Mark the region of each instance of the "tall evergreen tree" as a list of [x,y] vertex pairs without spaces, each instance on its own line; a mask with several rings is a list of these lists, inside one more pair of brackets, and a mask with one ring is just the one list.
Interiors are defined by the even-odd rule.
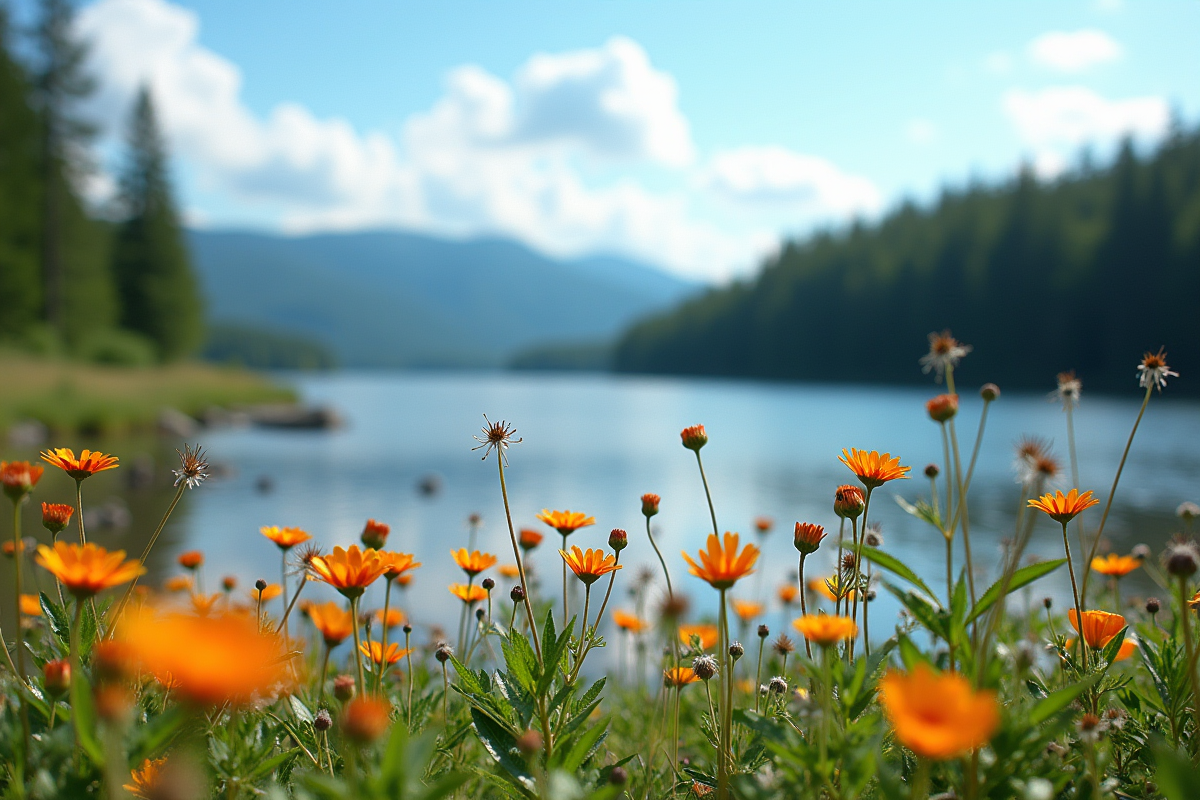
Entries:
[[168,173],[168,159],[149,90],[143,86],[136,100],[128,133],[129,154],[121,183],[121,199],[127,216],[117,234],[114,255],[114,269],[120,298],[122,327],[145,335],[156,343],[162,360],[172,360],[195,351],[203,339],[203,307],[175,206]]

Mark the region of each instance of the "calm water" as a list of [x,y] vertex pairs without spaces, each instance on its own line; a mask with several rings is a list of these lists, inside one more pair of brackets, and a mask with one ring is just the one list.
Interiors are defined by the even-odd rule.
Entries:
[[[198,547],[209,553],[211,575],[234,573],[248,586],[257,576],[278,579],[278,551],[256,532],[264,524],[302,526],[326,546],[354,543],[368,516],[393,525],[389,547],[412,552],[424,563],[404,604],[419,623],[455,624],[457,604],[444,587],[461,578],[447,551],[467,544],[466,515],[479,511],[484,521],[478,545],[511,562],[494,460],[485,463],[470,449],[486,414],[513,423],[524,441],[510,450],[509,488],[516,525],[544,528],[533,516],[542,508],[584,510],[598,521],[571,538],[580,546],[602,546],[611,527],[627,528],[631,543],[619,585],[632,586],[635,569],[654,560],[644,535],[639,496],[651,490],[664,498],[655,522],[674,574],[693,598],[694,616],[711,611],[712,591],[685,575],[679,549],[696,550],[711,527],[694,457],[678,443],[681,427],[703,422],[712,439],[703,452],[720,526],[754,538],[752,520],[760,514],[777,520],[764,545],[762,592],[771,592],[794,573],[795,557],[789,530],[797,519],[837,528],[831,505],[834,487],[853,478],[836,457],[842,447],[855,446],[900,454],[915,474],[942,455],[938,427],[924,415],[923,402],[934,390],[752,384],[639,378],[482,374],[347,374],[295,378],[307,401],[336,405],[348,423],[334,432],[230,430],[204,436],[213,458],[232,473],[195,491],[159,557]],[[1178,527],[1173,511],[1182,500],[1200,499],[1200,405],[1155,397],[1135,441],[1108,530],[1114,547],[1123,552],[1143,541],[1156,548]],[[1012,479],[1013,444],[1023,433],[1049,437],[1065,458],[1065,431],[1062,410],[1043,396],[1004,395],[991,409],[971,501],[973,545],[978,563],[995,564],[1000,539],[1011,532],[1020,491]],[[1081,484],[1105,496],[1140,399],[1134,386],[1127,401],[1085,396],[1076,418]],[[885,547],[933,581],[944,569],[941,535],[904,513],[889,496],[899,492],[910,500],[929,489],[924,477],[890,484],[876,495],[872,517],[884,525]],[[534,559],[551,592],[556,587],[561,563],[549,535]],[[1040,521],[1029,551],[1046,556],[1058,555],[1062,542],[1053,523]],[[981,401],[966,399],[958,421],[964,448],[973,442]],[[440,476],[442,491],[426,498],[415,487],[429,473]],[[1036,592],[1069,593],[1065,571]],[[896,608],[880,602],[878,632],[889,629]],[[824,548],[808,563],[832,570],[831,548]],[[275,489],[263,494],[254,487],[258,476],[270,476]],[[1126,592],[1152,590],[1134,576]],[[752,595],[759,584],[752,578],[739,593]]]

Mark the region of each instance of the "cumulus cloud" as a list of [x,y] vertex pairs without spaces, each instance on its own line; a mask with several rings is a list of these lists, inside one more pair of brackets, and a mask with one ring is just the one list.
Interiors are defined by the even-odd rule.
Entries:
[[1097,29],[1082,29],[1074,32],[1048,32],[1037,37],[1028,45],[1028,55],[1033,62],[1057,71],[1068,73],[1080,73],[1094,66],[1119,59],[1123,53],[1121,45],[1106,33]]
[[740,203],[784,205],[793,207],[800,213],[817,211],[833,216],[845,218],[877,212],[882,205],[882,197],[873,183],[865,178],[847,174],[825,159],[798,153],[779,146],[747,146],[719,153],[712,158],[703,179],[704,184],[723,198]]

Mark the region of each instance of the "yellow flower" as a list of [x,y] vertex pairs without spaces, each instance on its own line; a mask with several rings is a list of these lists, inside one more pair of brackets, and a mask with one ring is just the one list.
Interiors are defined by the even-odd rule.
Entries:
[[719,634],[717,626],[709,624],[699,624],[695,625],[679,625],[679,636],[682,643],[690,646],[693,635],[698,638],[701,650],[707,650],[713,647],[718,640]]
[[585,585],[590,585],[606,574],[622,569],[621,565],[616,564],[616,557],[612,555],[607,555],[600,549],[588,549],[584,552],[577,546],[572,546],[570,552],[559,550],[561,556],[566,564]]
[[1126,575],[1141,566],[1142,560],[1132,556],[1111,553],[1104,557],[1092,558],[1091,568],[1099,574],[1120,578]]
[[855,638],[858,631],[857,626],[854,621],[847,617],[823,614],[807,614],[793,621],[793,627],[808,640],[822,646],[831,646],[842,640]]
[[116,468],[119,466],[117,457],[84,449],[77,459],[72,449],[68,448],[58,448],[53,450],[43,451],[40,455],[43,460],[64,470],[69,476],[78,481],[85,479],[98,472]]
[[900,465],[900,459],[885,452],[881,455],[876,451],[868,451],[850,448],[849,452],[844,448],[839,460],[849,468],[867,488],[874,488],[894,479],[907,479],[910,467]]
[[382,666],[385,659],[388,666],[394,664],[406,656],[410,651],[406,649],[401,649],[398,643],[389,643],[385,654],[381,642],[370,641],[372,642],[360,644],[360,652],[378,666]]
[[341,547],[335,547],[329,556],[317,556],[311,559],[311,567],[321,580],[332,586],[349,599],[360,597],[365,589],[386,571],[388,562],[380,556],[378,551],[371,549],[361,552],[357,545],[352,545],[344,551]]
[[552,511],[544,509],[537,515],[538,519],[558,531],[562,536],[566,536],[583,527],[595,525],[595,518],[579,512],[565,511]]
[[691,667],[674,667],[664,671],[664,685],[670,688],[681,688],[689,684],[694,683],[700,680]]
[[250,599],[254,602],[266,602],[280,596],[283,590],[281,585],[277,584],[267,584],[265,588],[260,591],[256,587],[249,590]]
[[[1106,646],[1110,640],[1126,626],[1126,620],[1122,615],[1096,610],[1083,611],[1082,637],[1085,643],[1092,649],[1100,649]],[[1071,625],[1076,631],[1080,633],[1079,615],[1076,609],[1068,609],[1068,618]]]
[[138,560],[125,561],[125,551],[111,552],[95,544],[78,545],[59,542],[52,548],[39,544],[36,562],[49,571],[73,594],[78,598],[90,597],[101,591],[127,582],[144,573],[145,569]]
[[646,623],[635,615],[625,611],[618,609],[613,611],[613,620],[619,629],[628,631],[635,634],[640,632],[648,627]]
[[383,609],[376,610],[374,614],[375,620],[381,625],[390,629],[403,624],[406,620],[405,614],[399,609],[389,608],[386,617],[386,621]]
[[487,591],[480,586],[475,585],[451,584],[448,588],[451,593],[465,603],[470,604],[486,600],[488,595]]
[[954,758],[966,754],[987,743],[999,725],[1000,713],[995,693],[990,691],[974,692],[968,679],[956,673],[936,673],[922,662],[908,675],[892,670],[880,682],[880,699],[899,742],[920,756],[941,760]]
[[205,616],[209,614],[218,600],[222,597],[221,593],[215,593],[208,595],[193,594],[190,599],[194,611],[201,616]]
[[508,578],[510,579],[519,578],[520,574],[520,568],[515,564],[506,564],[499,565],[498,571],[502,577]]
[[33,594],[20,594],[20,612],[27,616],[38,616],[42,615],[42,610],[39,595]]
[[264,526],[260,528],[260,532],[283,550],[287,550],[294,546],[310,540],[312,536],[302,529],[295,527]]
[[403,575],[410,570],[420,567],[421,562],[415,562],[412,554],[389,551],[378,551],[380,557],[386,565],[385,577],[390,580]]
[[786,606],[792,604],[797,598],[799,591],[795,585],[788,583],[780,586],[778,590],[778,597],[781,603]]
[[1044,512],[1057,522],[1065,524],[1083,511],[1099,503],[1090,490],[1081,494],[1075,489],[1071,489],[1065,496],[1060,490],[1053,494],[1047,493],[1036,499],[1029,499],[1028,507],[1036,508]]
[[464,547],[456,551],[451,551],[452,558],[458,566],[466,572],[468,576],[472,577],[484,571],[494,565],[497,560],[497,556],[476,550],[469,553]]
[[764,609],[763,604],[757,602],[734,599],[732,604],[735,614],[744,622],[748,622],[761,615]]
[[192,590],[193,584],[193,579],[189,576],[180,575],[182,576],[174,576],[164,581],[163,587],[167,592],[174,593],[179,593]]
[[168,759],[164,757],[155,760],[145,759],[140,767],[131,771],[131,783],[123,785],[124,789],[140,800],[151,800],[161,775],[162,769]]
[[730,588],[740,579],[752,573],[759,554],[759,549],[750,543],[738,554],[739,534],[725,532],[723,545],[715,534],[709,534],[707,541],[707,550],[701,550],[698,555],[701,565],[697,564],[685,551],[682,555],[689,566],[691,574],[704,580],[717,589],[721,590]]
[[320,632],[325,643],[330,648],[335,647],[345,639],[353,634],[355,622],[352,614],[338,603],[330,601],[322,604],[311,603],[305,606],[305,611],[316,629]]

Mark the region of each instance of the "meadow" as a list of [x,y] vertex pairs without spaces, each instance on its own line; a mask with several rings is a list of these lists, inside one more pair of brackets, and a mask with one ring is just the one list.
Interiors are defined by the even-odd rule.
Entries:
[[[662,433],[661,444],[694,461],[712,528],[680,552],[668,552],[655,538],[656,516],[669,514],[671,497],[631,496],[645,527],[596,535],[595,518],[581,511],[544,509],[537,529],[513,524],[508,460],[520,460],[522,437],[509,421],[488,419],[472,443],[503,510],[508,546],[479,551],[476,524],[444,545],[462,579],[444,588],[412,585],[424,565],[388,546],[389,525],[364,518],[360,544],[329,548],[301,528],[266,526],[248,547],[275,553],[279,578],[240,586],[217,557],[195,549],[177,555],[178,574],[152,587],[142,582],[148,560],[184,492],[205,492],[209,457],[196,445],[179,452],[175,493],[140,554],[111,549],[83,527],[89,477],[121,467],[120,454],[50,448],[37,460],[0,463],[0,481],[15,513],[5,550],[16,576],[1,602],[19,611],[17,630],[5,630],[0,715],[0,786],[4,797],[272,798],[684,798],[1191,798],[1200,750],[1198,550],[1191,533],[1200,508],[1185,501],[1176,510],[1179,534],[1160,551],[1107,552],[1105,531],[1139,427],[1176,375],[1160,349],[1130,364],[1130,383],[1143,400],[1109,485],[1079,487],[1072,423],[1082,387],[1072,373],[1060,374],[1056,394],[1070,435],[1064,464],[1036,437],[1020,441],[1013,462],[1022,497],[1001,555],[971,551],[971,489],[991,406],[1005,401],[993,383],[980,387],[981,413],[968,429],[960,413],[954,370],[971,349],[943,331],[919,363],[938,392],[924,406],[943,458],[925,467],[854,440],[828,458],[844,465],[844,483],[820,487],[829,511],[819,519],[789,521],[795,578],[773,598],[787,613],[783,629],[738,587],[766,568],[754,531],[723,531],[703,455],[710,438],[703,424]],[[921,574],[889,551],[873,518],[897,497],[944,555],[945,570]],[[429,591],[446,592],[458,605],[457,626],[443,630],[423,620]],[[1043,579],[1067,574],[1071,602],[1024,601]],[[1138,572],[1157,585],[1157,597],[1122,602],[1122,580]],[[69,496],[42,497],[38,485],[47,470],[61,470],[76,484]],[[1052,520],[1061,556],[1029,558],[1030,542]],[[562,574],[531,571],[531,553],[557,549]],[[44,534],[21,531],[22,505],[40,501]],[[899,625],[872,610],[884,594],[903,606]],[[656,569],[634,569],[622,555],[629,547],[652,555]],[[816,554],[837,553],[833,576],[807,561]],[[688,574],[704,584],[704,593],[680,591]],[[320,583],[337,594],[335,601],[314,601]]]

